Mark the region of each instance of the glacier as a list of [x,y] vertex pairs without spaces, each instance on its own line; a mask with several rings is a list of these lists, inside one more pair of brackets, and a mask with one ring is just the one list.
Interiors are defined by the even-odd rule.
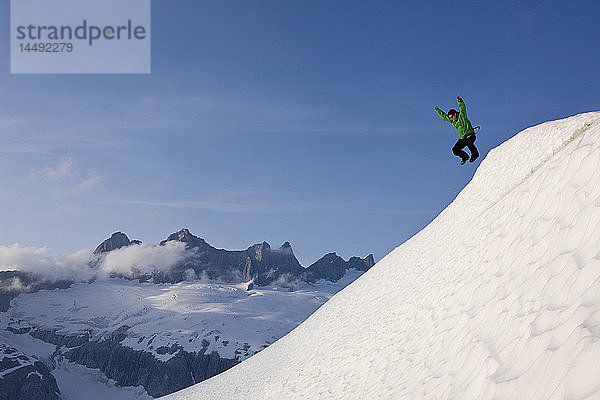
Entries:
[[29,368],[20,370],[19,374],[40,370],[46,380],[55,381],[46,391],[52,393],[60,389],[60,399],[78,399],[78,387],[85,386],[90,388],[86,398],[147,399],[174,392],[220,372],[264,349],[298,325],[337,292],[361,275],[363,271],[352,269],[336,282],[321,280],[314,283],[299,282],[294,291],[275,285],[249,288],[248,283],[236,284],[199,279],[171,284],[133,281],[120,278],[101,278],[89,283],[79,282],[67,288],[24,293],[11,300],[11,307],[0,316],[0,392],[9,392],[9,398],[23,396],[17,391],[27,385],[12,375],[18,365]]
[[591,112],[530,127],[489,152],[471,181],[439,216],[420,232],[387,255],[366,273],[332,298],[293,331],[264,350],[218,376],[163,398],[168,400],[225,399],[446,399],[585,400],[600,399],[600,226],[600,112]]

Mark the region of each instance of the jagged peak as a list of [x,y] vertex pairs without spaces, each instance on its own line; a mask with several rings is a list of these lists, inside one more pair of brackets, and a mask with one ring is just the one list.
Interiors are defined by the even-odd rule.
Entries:
[[261,243],[257,243],[249,247],[248,250],[262,250],[266,249],[270,250],[271,248],[270,244],[268,242],[264,241]]
[[315,262],[315,264],[320,262],[327,261],[332,262],[339,259],[340,260],[344,262],[346,261],[335,252],[331,252],[326,254],[325,255]]
[[119,231],[112,234],[109,238],[105,240],[94,250],[94,254],[100,254],[108,252],[124,247],[129,246],[131,243],[127,235]]
[[247,251],[251,252],[254,258],[259,261],[262,260],[264,251],[265,252],[270,252],[271,248],[269,244],[265,241],[261,242],[263,243],[259,243],[252,245],[254,246],[249,247]]
[[293,251],[291,246],[289,242],[287,241],[283,243],[277,251],[280,253],[293,255]]
[[197,238],[197,236],[193,235],[189,230],[188,228],[182,228],[180,231],[176,232],[176,234],[180,240],[184,238],[189,237]]
[[186,248],[200,247],[204,247],[209,246],[205,240],[191,233],[188,228],[182,228],[182,229],[168,236],[167,239],[160,242],[160,245],[164,245],[166,242],[173,241],[177,241],[186,243]]

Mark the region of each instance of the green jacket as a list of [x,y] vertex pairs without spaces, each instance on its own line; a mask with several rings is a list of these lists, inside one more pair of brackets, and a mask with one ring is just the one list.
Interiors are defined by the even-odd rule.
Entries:
[[452,121],[443,111],[438,108],[436,111],[441,118],[446,121],[453,125],[458,132],[460,140],[465,138],[474,132],[471,122],[467,118],[466,108],[463,101],[458,101],[459,111],[460,111],[456,120],[457,121]]

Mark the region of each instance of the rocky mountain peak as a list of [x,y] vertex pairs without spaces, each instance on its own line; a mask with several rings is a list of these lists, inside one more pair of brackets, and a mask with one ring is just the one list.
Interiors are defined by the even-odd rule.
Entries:
[[190,233],[189,229],[185,228],[184,228],[179,231],[169,236],[169,238],[176,236],[178,241],[187,241],[197,239],[199,238]]
[[353,268],[360,271],[366,271],[372,267],[375,264],[373,254],[369,254],[363,258],[356,257],[352,257],[349,259],[347,263],[349,268]]
[[337,260],[344,260],[339,256],[338,256],[336,252],[331,252],[326,254],[319,260],[317,261],[326,262],[333,262]]
[[282,246],[277,250],[280,254],[281,253],[289,255],[293,255],[293,251],[291,246],[289,242],[287,240],[286,242],[282,244]]
[[374,257],[371,253],[367,255],[363,260],[367,268],[368,269],[375,265]]
[[193,235],[187,228],[183,228],[177,232],[170,234],[167,239],[160,242],[160,245],[164,245],[167,241],[177,241],[181,242],[186,243],[186,249],[188,249],[196,247],[202,250],[203,248],[210,247],[203,239]]
[[321,279],[326,279],[332,281],[336,281],[343,277],[346,272],[351,269],[362,271],[367,271],[370,267],[374,265],[374,259],[372,254],[367,255],[364,259],[355,256],[346,261],[334,252],[332,252],[325,255],[307,268],[307,280],[310,282],[315,282]]
[[271,248],[268,242],[264,241],[262,243],[251,246],[248,250],[252,253],[253,253],[254,258],[259,261],[262,261],[267,252],[271,252]]
[[131,245],[132,243],[127,236],[127,235],[121,232],[116,232],[111,235],[111,237],[102,242],[99,246],[95,249],[94,254],[100,254],[108,252],[124,247]]
[[[327,254],[307,268],[302,267],[295,255],[289,242],[285,242],[278,248],[271,248],[270,244],[265,241],[253,245],[244,250],[236,251],[232,250],[218,249],[209,244],[203,239],[191,233],[189,229],[183,228],[169,235],[166,240],[161,241],[159,245],[164,245],[170,241],[184,242],[187,252],[185,257],[168,271],[161,271],[153,274],[152,278],[156,283],[165,282],[179,282],[186,279],[187,273],[191,270],[198,276],[205,274],[210,279],[220,280],[226,282],[246,282],[251,280],[258,285],[267,285],[282,276],[313,282],[323,279],[337,281],[350,269],[366,271],[374,264],[373,256],[369,254],[365,258],[353,257],[347,261],[334,252]],[[136,240],[132,241],[122,232],[115,232],[111,237],[100,244],[94,253],[99,254],[141,242]],[[139,278],[148,279],[147,275]]]

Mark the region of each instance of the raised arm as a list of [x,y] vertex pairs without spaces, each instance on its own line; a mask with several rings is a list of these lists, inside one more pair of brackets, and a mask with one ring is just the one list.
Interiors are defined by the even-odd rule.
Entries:
[[466,118],[467,113],[466,112],[466,107],[463,100],[460,96],[457,96],[457,99],[460,113]]
[[435,110],[440,117],[445,121],[450,122],[450,120],[446,113],[445,113],[440,109],[436,105]]

